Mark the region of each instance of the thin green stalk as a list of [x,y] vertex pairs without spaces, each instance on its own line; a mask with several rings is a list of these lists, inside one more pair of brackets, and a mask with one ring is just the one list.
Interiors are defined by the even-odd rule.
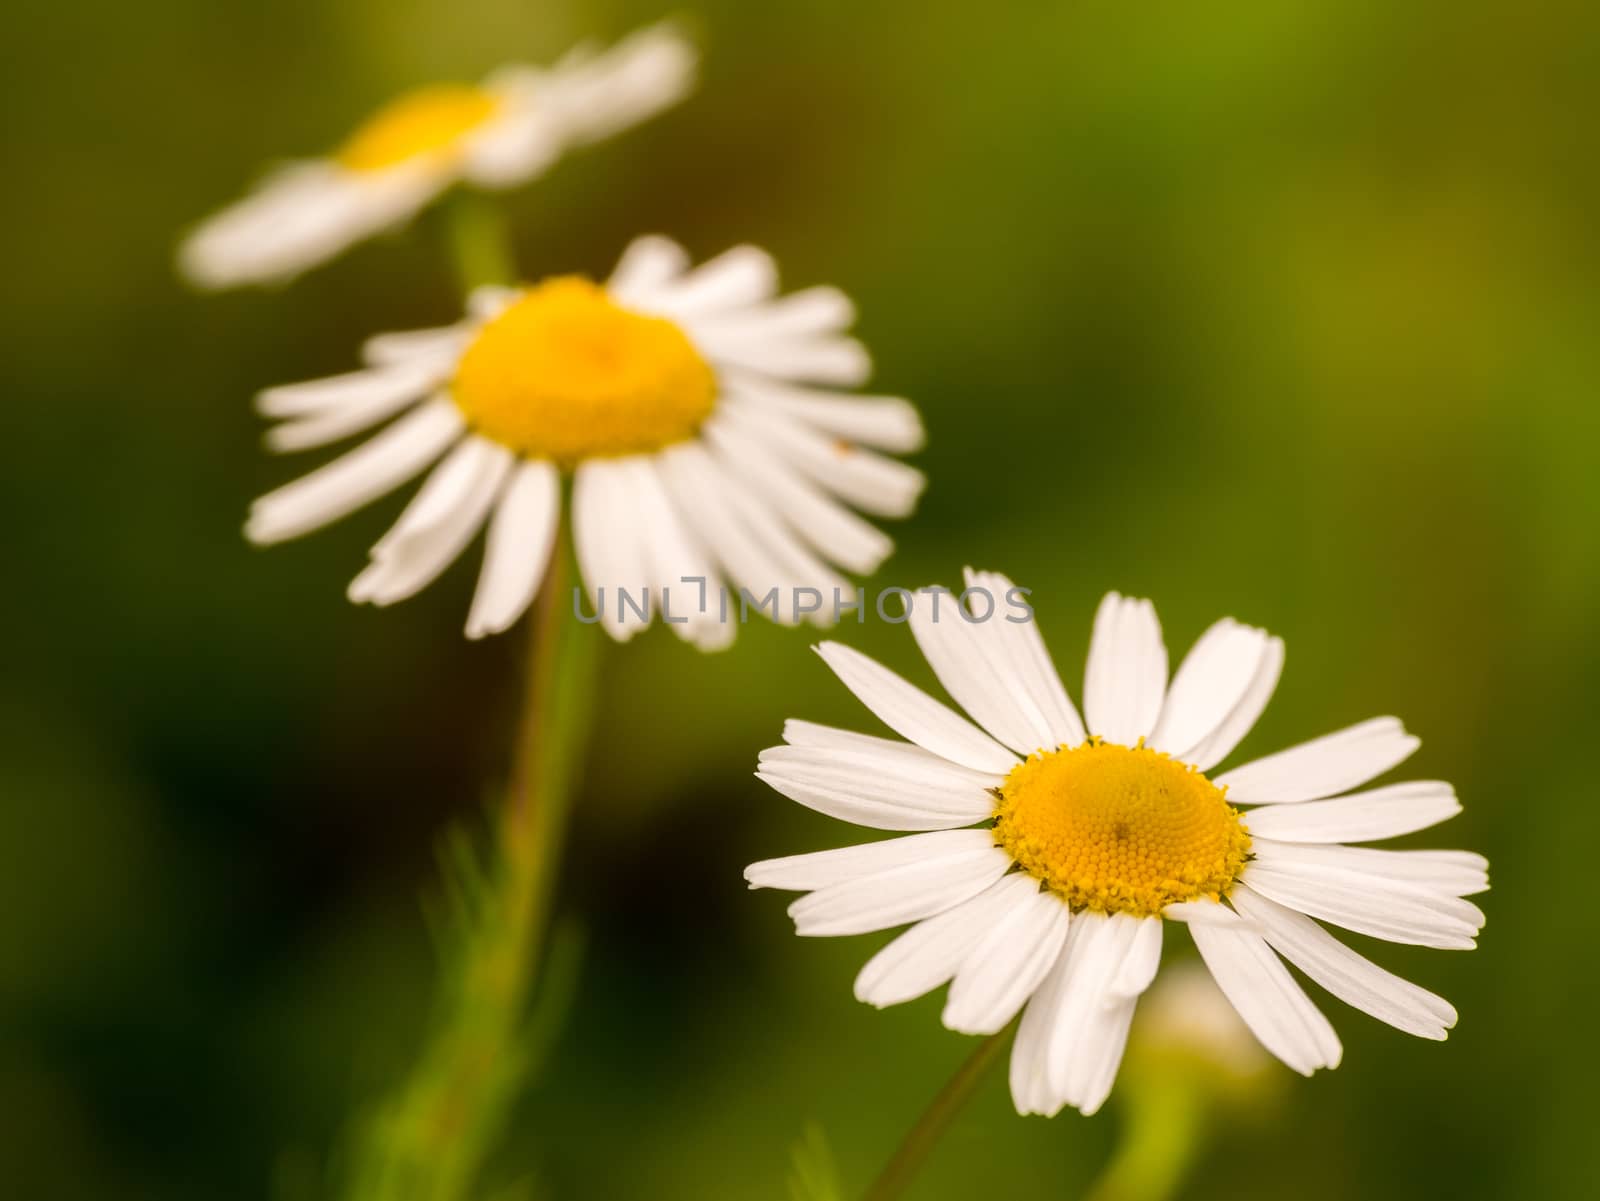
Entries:
[[924,1112],[865,1196],[862,1201],[890,1201],[901,1196],[953,1120],[971,1097],[991,1066],[1003,1057],[1017,1026],[1015,1020],[1002,1031],[987,1038],[960,1067]]
[[529,627],[531,655],[513,773],[503,810],[497,815],[490,863],[484,868],[467,842],[458,840],[454,866],[447,869],[459,929],[446,937],[439,1012],[427,1044],[404,1084],[367,1124],[356,1152],[350,1201],[462,1201],[475,1195],[482,1164],[494,1148],[538,1049],[530,1026],[548,1031],[561,1015],[539,1012],[530,1024],[527,1002],[536,987],[541,1005],[560,1006],[569,995],[574,966],[545,961],[546,927],[572,795],[573,777],[587,739],[596,631],[572,619],[566,607],[570,551],[563,536]]
[[1087,1201],[1168,1201],[1175,1196],[1202,1143],[1206,1124],[1205,1105],[1198,1088],[1174,1072],[1172,1079],[1131,1081],[1122,1107],[1124,1124],[1116,1151],[1087,1194]]
[[537,606],[530,636],[533,650],[517,743],[518,751],[506,808],[501,816],[500,845],[518,884],[527,960],[531,967],[539,962],[570,809],[573,779],[588,741],[592,712],[593,675],[598,651],[597,630],[576,621],[568,605],[570,580],[575,574],[569,538],[563,525]]
[[444,235],[460,288],[465,295],[484,285],[509,285],[515,282],[518,275],[508,227],[503,210],[494,198],[478,191],[463,187],[455,190],[443,206]]

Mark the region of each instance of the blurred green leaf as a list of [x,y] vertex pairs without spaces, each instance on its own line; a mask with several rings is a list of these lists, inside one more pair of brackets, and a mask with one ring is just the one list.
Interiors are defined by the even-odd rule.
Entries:
[[791,1167],[788,1179],[790,1201],[844,1201],[834,1159],[823,1129],[819,1123],[809,1122],[791,1150]]

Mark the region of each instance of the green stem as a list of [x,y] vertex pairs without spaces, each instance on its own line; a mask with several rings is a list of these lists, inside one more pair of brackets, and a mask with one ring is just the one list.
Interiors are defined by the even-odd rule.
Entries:
[[574,775],[588,740],[592,714],[593,677],[598,648],[597,631],[576,621],[569,607],[569,580],[575,576],[569,538],[564,523],[559,532],[548,577],[543,583],[530,632],[532,650],[511,786],[500,830],[502,852],[518,880],[529,970],[539,963],[570,807]]
[[1015,1020],[1003,1030],[987,1038],[960,1067],[924,1112],[865,1196],[862,1201],[889,1201],[902,1195],[948,1127],[970,1098],[992,1065],[1002,1058],[1018,1024]]
[[[567,608],[570,550],[563,532],[529,627],[530,659],[513,772],[504,807],[496,819],[494,845],[487,873],[480,870],[470,848],[461,846],[452,875],[461,923],[443,964],[439,1014],[423,1050],[405,1082],[376,1112],[357,1148],[350,1201],[461,1201],[475,1195],[483,1162],[494,1147],[538,1053],[532,1033],[556,1026],[576,968],[571,954],[545,962],[546,931],[577,768],[587,739],[597,632],[571,618]],[[541,1010],[530,1029],[526,1002],[537,985]]]
[[1205,1125],[1205,1106],[1198,1088],[1175,1074],[1168,1078],[1131,1081],[1122,1107],[1124,1123],[1118,1148],[1087,1194],[1087,1201],[1168,1201],[1175,1196],[1202,1142]]
[[444,232],[460,289],[467,294],[484,285],[512,285],[518,277],[509,229],[503,210],[493,197],[462,186],[456,189],[443,206]]

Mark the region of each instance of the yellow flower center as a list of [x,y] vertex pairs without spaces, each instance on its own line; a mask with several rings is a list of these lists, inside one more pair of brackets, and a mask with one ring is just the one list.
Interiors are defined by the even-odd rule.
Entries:
[[480,433],[528,457],[551,459],[568,466],[591,457],[612,457],[657,450],[693,437],[715,406],[715,373],[675,322],[632,312],[615,304],[601,287],[578,277],[557,277],[533,287],[483,327],[460,359],[451,392],[468,423]]
[[402,95],[381,109],[344,142],[334,156],[344,167],[359,171],[381,170],[421,156],[456,150],[458,141],[499,112],[500,100],[482,89],[467,85],[448,84],[425,87]]
[[1153,916],[1170,904],[1225,895],[1246,860],[1251,841],[1238,812],[1226,803],[1224,793],[1196,769],[1142,746],[1132,748],[1092,739],[1077,747],[1037,753],[1011,770],[1000,789],[994,831],[997,842],[1024,869],[1065,900],[1071,909]]

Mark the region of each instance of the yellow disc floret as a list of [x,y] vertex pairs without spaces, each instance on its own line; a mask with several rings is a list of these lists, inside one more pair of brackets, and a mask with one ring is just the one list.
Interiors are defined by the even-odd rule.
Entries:
[[422,88],[403,95],[382,108],[345,141],[335,155],[339,163],[354,171],[380,170],[423,156],[458,152],[461,139],[499,112],[500,99],[482,89],[467,85],[446,84]]
[[480,433],[528,457],[552,459],[568,467],[586,458],[619,456],[656,450],[692,438],[715,405],[716,383],[713,371],[677,323],[636,313],[616,305],[601,287],[578,277],[558,277],[531,288],[485,326],[461,357],[451,394],[470,425]]
[[1093,739],[1077,747],[1037,753],[1011,771],[1000,788],[994,831],[997,843],[1023,868],[1064,899],[1071,909],[1153,916],[1170,904],[1225,895],[1245,862],[1251,842],[1237,810],[1228,805],[1223,792],[1196,769],[1142,746],[1128,747]]

